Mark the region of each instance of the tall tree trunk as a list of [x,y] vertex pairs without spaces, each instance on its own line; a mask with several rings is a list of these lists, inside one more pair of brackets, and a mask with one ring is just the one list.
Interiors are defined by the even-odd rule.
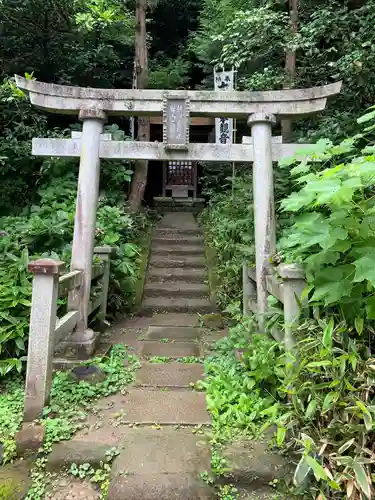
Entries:
[[[285,63],[285,67],[286,79],[284,85],[285,90],[294,86],[294,82],[296,75],[296,50],[288,50],[286,53]],[[299,0],[289,0],[289,9],[290,23],[292,34],[297,33],[298,29],[298,16]],[[292,119],[286,119],[281,121],[281,125],[283,141],[287,142],[292,140],[293,131],[292,128]]]
[[[136,0],[136,25],[135,48],[136,89],[143,89],[147,88],[148,80],[148,59],[147,44],[146,17],[148,4],[148,0]],[[129,196],[129,206],[132,211],[138,211],[141,205],[143,198],[147,181],[148,165],[148,161],[139,160],[135,162],[135,170],[132,182],[131,192]],[[138,117],[138,128],[137,141],[150,141],[150,119],[147,117]]]

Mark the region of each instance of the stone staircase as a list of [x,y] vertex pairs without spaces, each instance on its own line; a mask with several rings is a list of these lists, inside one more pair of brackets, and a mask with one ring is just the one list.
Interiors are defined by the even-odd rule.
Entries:
[[[211,469],[210,448],[204,437],[203,429],[212,423],[206,407],[205,393],[194,390],[194,384],[204,376],[204,368],[200,361],[204,354],[202,339],[206,331],[200,327],[198,312],[206,313],[213,310],[205,280],[206,275],[203,236],[191,213],[168,213],[153,233],[152,252],[143,301],[143,316],[116,326],[111,335],[111,342],[127,344],[141,360],[141,368],[137,371],[135,382],[126,394],[118,394],[101,399],[83,424],[85,428],[74,436],[72,440],[54,445],[48,465],[51,470],[60,470],[67,462],[99,464],[109,447],[116,447],[120,452],[113,463],[107,500],[211,500],[216,498],[214,489],[201,480],[201,474]],[[64,498],[70,498],[69,493],[60,491]],[[86,496],[87,500],[98,498]]]
[[142,311],[142,315],[151,315],[157,312],[209,313],[213,311],[213,307],[209,299],[209,288],[205,281],[206,277],[206,266],[203,235],[194,218],[193,214],[176,212],[165,215],[153,232],[151,255],[144,293]]
[[[186,356],[203,357],[201,338],[204,332],[199,326],[199,319],[196,314],[170,313],[156,314],[147,318],[136,318],[116,327],[112,334],[112,343],[123,342],[132,348],[141,361],[141,368],[137,371],[135,382],[126,394],[118,394],[103,398],[98,402],[84,422],[84,429],[77,433],[71,440],[54,445],[48,463],[49,471],[58,471],[74,462],[78,465],[86,463],[99,467],[106,458],[106,451],[115,446],[119,452],[113,463],[107,500],[213,500],[216,496],[214,489],[201,480],[201,474],[210,471],[211,463],[210,449],[202,430],[212,422],[207,411],[204,393],[194,390],[193,385],[204,376],[203,364],[191,358],[186,363]],[[61,487],[52,492],[52,497],[60,500],[67,498],[84,498],[94,500],[98,498],[95,493],[84,496],[70,496],[72,491]],[[84,491],[88,484],[81,484],[78,491]]]

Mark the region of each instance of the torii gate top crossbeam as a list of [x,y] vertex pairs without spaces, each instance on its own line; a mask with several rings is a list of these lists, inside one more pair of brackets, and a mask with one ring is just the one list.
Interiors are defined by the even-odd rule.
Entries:
[[301,89],[255,92],[233,91],[222,92],[218,91],[196,91],[109,89],[85,88],[45,83],[27,79],[16,75],[16,82],[18,87],[29,92],[31,103],[41,109],[52,112],[76,115],[83,109],[100,109],[110,115],[119,114],[126,116],[153,116],[162,115],[165,99],[179,99],[189,101],[190,116],[239,117],[246,118],[250,115],[259,112],[288,117],[295,117],[307,115],[323,110],[326,105],[327,98],[340,92],[342,82],[338,82],[324,86],[305,89]]

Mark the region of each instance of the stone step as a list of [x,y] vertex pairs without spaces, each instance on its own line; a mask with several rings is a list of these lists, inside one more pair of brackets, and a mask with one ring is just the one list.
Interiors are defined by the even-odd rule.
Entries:
[[121,442],[121,446],[123,450],[113,463],[107,500],[210,500],[215,498],[214,491],[200,480],[200,474],[210,469],[210,455],[208,443],[202,442],[202,437],[195,435],[188,429],[180,429],[164,428],[157,430],[146,428],[130,429]]
[[181,237],[183,238],[192,236],[197,237],[203,237],[203,230],[198,227],[190,227],[188,228],[184,227],[176,228],[168,227],[162,227],[158,226],[160,227],[155,228],[153,232],[153,238],[170,238],[175,239]]
[[196,245],[200,246],[204,248],[204,239],[202,235],[186,234],[170,234],[163,237],[154,235],[152,239],[152,243],[156,245],[160,244],[173,245]]
[[198,327],[200,324],[199,317],[197,314],[175,313],[168,314],[154,314],[150,320],[150,325],[153,327]]
[[158,227],[167,228],[197,228],[198,226],[195,218],[193,214],[189,212],[171,212],[165,214],[162,219],[158,225]]
[[147,297],[173,296],[174,297],[209,297],[209,288],[206,284],[192,283],[187,283],[181,282],[175,283],[171,282],[167,283],[155,283],[151,282],[146,284],[144,290],[144,296]]
[[202,329],[189,326],[150,326],[146,334],[146,340],[155,340],[168,339],[172,341],[195,341],[199,339],[202,335]]
[[206,272],[204,268],[188,268],[178,267],[174,268],[156,267],[151,266],[148,271],[148,282],[162,283],[165,282],[180,282],[178,281],[193,283],[204,283],[206,276]]
[[[205,395],[203,392],[180,390],[166,391],[161,389],[147,388],[132,388],[126,395],[119,394],[113,395],[99,401],[94,410],[100,412],[102,428],[113,428],[112,422],[119,418],[118,413],[122,415],[118,426],[125,426],[136,423],[144,425],[153,425],[156,423],[162,425],[179,425],[184,426],[207,425],[211,422],[206,407]],[[88,425],[97,423],[97,416],[93,415],[93,417],[88,419]],[[123,432],[128,427],[118,427],[119,433]],[[85,439],[87,440],[90,434]]]
[[193,255],[204,256],[205,254],[203,245],[182,245],[162,244],[152,245],[152,255],[160,255],[167,256],[173,258],[176,256],[186,256]]
[[185,388],[189,387],[191,383],[195,383],[203,378],[204,374],[204,369],[203,364],[197,363],[191,363],[187,364],[175,362],[171,363],[155,364],[157,363],[142,363],[141,369],[137,373],[135,385],[143,387],[158,387]]
[[196,357],[200,357],[201,352],[199,344],[197,342],[187,341],[189,342],[179,341],[175,342],[165,338],[165,342],[161,341],[142,341],[140,356],[157,357],[180,358],[193,356]]
[[214,311],[214,307],[208,299],[204,298],[182,298],[160,297],[149,297],[144,300],[142,306],[142,311],[144,315],[151,315],[157,312],[179,312],[208,314]]
[[164,256],[156,255],[151,257],[150,261],[150,265],[155,267],[164,268],[201,268],[205,269],[206,265],[205,258],[202,256],[183,256],[171,258],[167,258]]

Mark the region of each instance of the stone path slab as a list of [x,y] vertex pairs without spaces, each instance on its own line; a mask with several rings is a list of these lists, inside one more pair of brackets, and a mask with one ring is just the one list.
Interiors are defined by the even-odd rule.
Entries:
[[190,283],[186,282],[172,283],[151,283],[146,284],[144,291],[145,296],[150,297],[168,296],[179,297],[193,298],[200,297],[207,297],[209,294],[209,288],[206,284],[200,283]]
[[156,312],[192,312],[204,314],[207,314],[212,312],[214,308],[209,299],[205,298],[165,297],[148,297],[143,301],[142,310],[143,314],[152,314]]
[[198,363],[189,364],[179,363],[166,363],[162,364],[150,363],[142,363],[142,368],[137,373],[135,386],[162,387],[189,387],[190,383],[195,383],[204,377],[204,368],[202,364]]
[[158,340],[167,338],[172,341],[195,341],[200,337],[202,333],[201,329],[188,326],[150,326],[147,332],[146,337],[147,340]]
[[197,314],[171,313],[169,314],[155,314],[151,317],[150,322],[150,326],[160,326],[183,327],[192,327],[199,326],[199,317]]
[[133,389],[126,395],[117,395],[104,398],[101,403],[97,408],[100,412],[103,426],[113,425],[117,426],[137,423],[145,425],[152,425],[156,423],[163,425],[184,425],[191,426],[203,424],[210,424],[210,418],[206,408],[205,395],[201,392],[181,390],[183,391],[169,391],[146,389]]
[[152,246],[152,253],[155,255],[165,255],[163,256],[181,255],[185,256],[192,255],[202,255],[204,252],[204,247],[201,245],[167,245],[166,243],[162,244],[159,243]]
[[69,441],[62,441],[53,445],[52,450],[48,458],[47,468],[51,471],[55,470],[57,471],[64,466],[69,468],[72,463],[76,463],[77,465],[81,465],[85,463],[89,463],[95,467],[99,467],[101,462],[106,461],[106,451],[110,450],[110,445],[96,443],[95,445],[90,441],[81,440],[78,447],[74,440]]
[[153,282],[157,283],[170,282],[182,281],[192,283],[204,283],[206,276],[206,272],[204,268],[194,269],[196,268],[182,268],[178,267],[174,268],[150,267],[148,273],[148,282]]
[[[191,428],[177,429],[165,427],[158,429],[141,427],[136,429],[129,428],[121,442],[122,451],[118,457],[114,460],[112,468],[112,475],[116,476],[125,470],[129,475],[138,474],[192,474],[199,478],[200,472],[210,469],[210,454],[206,445],[201,436],[193,434]],[[177,441],[180,445],[175,447]]]
[[168,258],[168,256],[153,255],[150,260],[150,265],[155,267],[164,268],[202,268],[204,269],[206,265],[204,257],[194,255],[190,256],[179,256],[172,254]]
[[192,213],[184,212],[172,212],[164,215],[163,220],[159,223],[159,227],[164,228],[171,228],[182,229],[197,228],[198,226],[196,221]]
[[200,245],[202,248],[204,245],[204,239],[202,235],[196,234],[168,234],[163,237],[154,236],[152,240],[154,244],[181,245]]
[[160,474],[158,475],[152,474],[143,475],[123,476],[114,477],[111,481],[107,499],[110,500],[213,500],[216,496],[212,488],[205,484],[197,478],[186,475],[176,474]]
[[166,237],[177,238],[180,236],[184,237],[187,236],[194,236],[203,237],[203,231],[197,226],[186,227],[176,228],[169,228],[160,226],[155,229],[153,233],[153,237],[158,238],[162,238]]
[[172,358],[177,358],[189,356],[200,356],[200,348],[198,344],[193,342],[175,342],[147,341],[143,341],[141,351],[141,356],[162,356]]

